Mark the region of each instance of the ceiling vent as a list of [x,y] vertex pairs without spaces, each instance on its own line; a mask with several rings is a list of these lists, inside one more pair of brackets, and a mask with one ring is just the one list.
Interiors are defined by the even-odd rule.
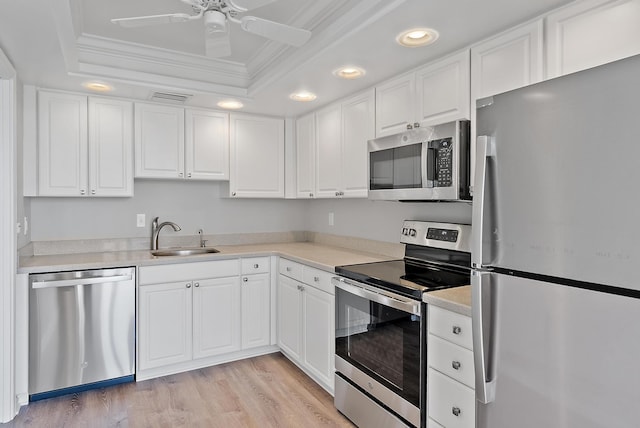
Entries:
[[165,102],[170,102],[184,104],[189,98],[194,95],[188,94],[175,93],[163,92],[155,92],[150,96],[150,100],[154,101]]

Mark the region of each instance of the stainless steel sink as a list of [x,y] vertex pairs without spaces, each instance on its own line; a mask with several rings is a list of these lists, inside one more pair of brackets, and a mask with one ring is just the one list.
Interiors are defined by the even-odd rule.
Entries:
[[193,248],[170,248],[154,250],[151,251],[151,254],[155,256],[185,256],[205,254],[212,253],[217,253],[220,251],[214,248],[202,247],[195,247]]

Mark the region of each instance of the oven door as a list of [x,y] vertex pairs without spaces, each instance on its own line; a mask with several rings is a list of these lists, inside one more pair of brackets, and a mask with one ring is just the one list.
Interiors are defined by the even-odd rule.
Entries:
[[426,363],[426,355],[422,352],[424,329],[421,319],[421,303],[411,299],[373,287],[343,278],[335,278],[333,282],[336,287],[336,371],[399,415],[416,426],[420,426],[420,411],[425,395],[421,393],[421,383]]

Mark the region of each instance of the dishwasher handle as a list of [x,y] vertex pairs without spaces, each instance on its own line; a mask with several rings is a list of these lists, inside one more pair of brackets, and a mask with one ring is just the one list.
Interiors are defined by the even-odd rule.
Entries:
[[132,280],[132,274],[126,274],[124,275],[105,276],[88,278],[79,278],[59,280],[43,281],[34,281],[31,288],[36,289],[62,287],[81,285],[87,285],[103,283],[126,281]]

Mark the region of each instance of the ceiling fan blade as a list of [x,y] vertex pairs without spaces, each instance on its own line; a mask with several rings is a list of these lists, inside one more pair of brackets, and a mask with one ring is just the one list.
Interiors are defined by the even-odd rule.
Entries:
[[224,32],[209,32],[205,27],[205,53],[207,57],[214,58],[225,57],[231,55],[231,50],[228,26]]
[[127,28],[138,27],[152,25],[163,24],[188,21],[200,16],[196,15],[191,15],[183,13],[174,13],[172,14],[168,14],[145,16],[125,18],[121,18],[111,19],[111,22]]
[[246,16],[240,19],[240,23],[243,30],[273,40],[299,47],[306,43],[309,39],[311,35],[310,31],[267,20],[252,16]]
[[227,0],[227,3],[234,9],[241,13],[261,7],[274,2],[277,0]]

